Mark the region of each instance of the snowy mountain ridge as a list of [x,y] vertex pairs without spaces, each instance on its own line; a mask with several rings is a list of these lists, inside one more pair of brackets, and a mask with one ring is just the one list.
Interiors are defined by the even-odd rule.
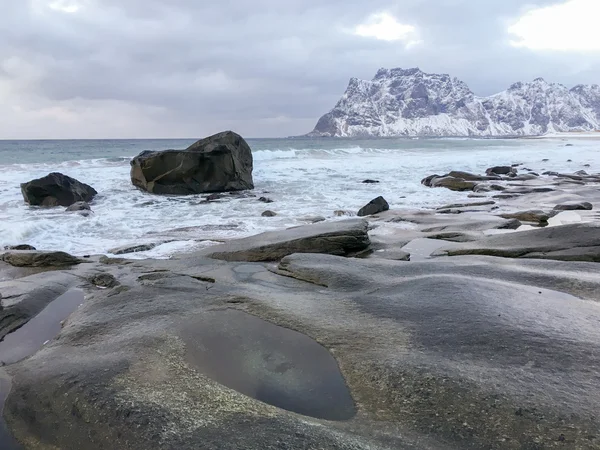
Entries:
[[371,81],[352,78],[344,94],[332,110],[320,118],[315,128],[308,136],[354,137],[423,136],[471,136],[475,137],[510,136],[532,136],[555,132],[584,131],[600,131],[600,87],[596,85],[578,85],[570,89],[560,84],[546,82],[542,77],[530,82],[517,82],[504,91],[488,97],[476,96],[464,82],[445,74],[428,74],[417,68],[407,69],[380,69]]

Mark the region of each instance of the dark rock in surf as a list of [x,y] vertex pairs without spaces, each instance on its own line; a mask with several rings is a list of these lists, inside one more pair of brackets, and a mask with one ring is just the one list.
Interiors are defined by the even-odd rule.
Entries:
[[245,140],[239,135],[229,130],[206,138],[199,141],[184,150],[144,151],[134,158],[131,162],[131,180],[135,186],[150,193],[159,194],[185,195],[216,192],[235,191],[250,189],[254,188],[252,176],[253,164],[251,149]]
[[496,166],[487,169],[486,174],[490,176],[493,175],[508,175],[511,173],[516,173],[516,168],[509,166]]
[[381,183],[377,180],[367,179],[363,181],[362,182],[362,183],[367,184],[376,184]]
[[443,177],[437,174],[433,174],[435,175],[431,175],[421,180],[421,184],[422,184],[428,187],[432,187],[432,183],[434,179]]
[[25,201],[32,206],[44,206],[48,207],[57,206],[70,206],[77,202],[89,202],[98,194],[94,188],[75,179],[60,173],[54,172],[44,177],[21,184],[21,191]]
[[373,215],[385,211],[389,210],[389,205],[387,201],[381,196],[379,196],[360,209],[357,214],[359,217]]
[[273,200],[267,197],[261,197],[258,199],[260,202],[267,203],[273,203]]
[[263,217],[274,217],[278,215],[274,212],[269,210],[265,211],[260,215]]

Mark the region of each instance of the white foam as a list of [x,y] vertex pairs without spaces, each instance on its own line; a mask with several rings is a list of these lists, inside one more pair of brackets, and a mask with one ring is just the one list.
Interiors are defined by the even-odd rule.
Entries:
[[[281,148],[253,148],[255,195],[271,197],[275,203],[265,204],[256,199],[230,196],[221,201],[201,203],[202,196],[176,197],[155,196],[135,189],[129,180],[129,156],[27,165],[15,164],[0,166],[0,246],[26,243],[45,250],[63,250],[78,255],[105,253],[111,248],[174,238],[178,240],[130,257],[168,257],[176,253],[197,248],[199,239],[216,240],[247,236],[269,230],[304,224],[303,217],[320,215],[330,220],[344,220],[333,215],[335,210],[356,211],[374,197],[383,195],[393,208],[429,208],[467,200],[468,193],[426,188],[419,181],[429,174],[460,170],[483,173],[488,166],[521,162],[535,170],[575,171],[590,163],[589,173],[600,170],[596,147],[592,141],[576,141],[574,147],[566,148],[563,141],[511,140],[506,141],[421,139],[401,141],[389,140],[350,142],[316,140],[313,146],[307,141],[281,141]],[[88,217],[64,212],[64,208],[41,209],[26,206],[20,193],[19,184],[44,175],[51,171],[59,171],[94,186],[100,192],[92,204],[93,214]],[[277,217],[262,217],[261,213],[267,209],[276,211]],[[362,179],[378,179],[380,184],[363,184]],[[174,237],[168,231],[189,226]]]

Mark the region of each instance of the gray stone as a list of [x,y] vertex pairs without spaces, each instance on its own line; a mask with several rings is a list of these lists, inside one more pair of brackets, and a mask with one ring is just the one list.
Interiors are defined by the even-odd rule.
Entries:
[[380,196],[372,200],[358,211],[357,216],[362,217],[377,214],[381,212],[388,211],[389,209],[389,205],[385,199],[381,196]]
[[370,243],[367,231],[368,223],[361,219],[351,219],[343,221],[330,222],[306,225],[279,231],[266,232],[258,235],[229,242],[202,250],[197,254],[227,261],[276,261],[291,253],[325,253],[342,255],[366,249]]
[[508,166],[494,166],[496,167],[487,168],[486,173],[488,176],[493,175],[508,175],[512,173],[516,173],[516,169],[514,167]]
[[32,267],[55,268],[67,267],[79,264],[83,261],[67,253],[59,251],[50,251],[46,252],[40,251],[8,251],[1,255],[0,256],[0,260],[1,260],[15,267]]
[[443,187],[455,191],[471,191],[476,187],[477,183],[470,181],[466,181],[462,179],[458,178],[450,177],[443,177],[439,178],[434,178],[431,182],[431,187]]
[[489,201],[474,202],[468,203],[462,203],[446,205],[442,207],[437,208],[437,210],[455,209],[458,208],[468,208],[486,206],[494,205],[497,203],[494,201],[489,200]]
[[108,250],[108,253],[116,255],[120,255],[140,252],[147,251],[152,249],[161,244],[162,243],[148,243],[144,244],[129,245],[113,248]]
[[491,184],[481,183],[483,184],[478,184],[473,188],[474,192],[486,192],[499,191],[503,191],[507,189],[506,187],[501,185],[495,184]]
[[91,209],[90,205],[86,202],[81,201],[83,202],[77,202],[67,207],[66,212],[91,211]]
[[3,296],[0,311],[0,340],[9,333],[22,326],[41,311],[52,301],[64,293],[79,280],[72,275],[61,271],[52,271],[27,276],[14,280],[0,281],[0,290]]
[[516,219],[520,221],[526,222],[543,223],[547,223],[549,218],[549,214],[543,211],[539,210],[529,210],[527,211],[522,211],[511,213],[502,214],[500,217],[508,219]]
[[321,216],[307,216],[299,218],[299,220],[307,222],[314,223],[324,222],[326,219],[325,217]]
[[488,237],[475,242],[464,244],[459,247],[439,250],[438,255],[484,255],[513,258],[527,258],[550,259],[569,261],[579,261],[600,262],[600,226],[592,223],[578,223],[532,230],[521,231]]
[[70,206],[77,202],[89,202],[97,195],[97,191],[89,185],[82,183],[75,179],[60,173],[54,172],[42,178],[36,179],[26,183],[21,184],[21,191],[25,201],[33,206],[44,206],[48,207],[57,206]]
[[253,161],[250,147],[242,137],[230,131],[226,131],[203,139],[184,150],[148,151],[142,152],[131,161],[131,179],[133,184],[140,189],[157,194],[168,194],[181,195],[253,189],[254,185],[252,178]]
[[117,286],[120,284],[117,280],[112,274],[108,273],[98,273],[89,277],[88,281],[95,286],[102,288],[112,288]]
[[593,210],[593,205],[589,202],[580,202],[575,201],[571,202],[567,202],[554,206],[554,210],[558,211],[579,210]]
[[[569,448],[588,450],[598,448],[600,392],[595,388],[600,367],[600,340],[598,299],[600,268],[599,264],[475,257],[440,258],[423,262],[399,262],[376,259],[349,259],[323,255],[294,254],[283,259],[276,274],[263,265],[206,260],[196,255],[168,261],[143,261],[117,270],[124,289],[94,289],[82,306],[66,321],[58,338],[30,357],[5,368],[13,383],[3,411],[10,430],[27,450],[43,445],[66,450],[246,449],[333,450],[402,449],[527,449],[556,447],[562,434]],[[360,413],[353,417],[352,397]]]
[[261,215],[263,217],[273,217],[277,216],[277,213],[273,212],[274,211],[266,210],[268,211],[264,211]]

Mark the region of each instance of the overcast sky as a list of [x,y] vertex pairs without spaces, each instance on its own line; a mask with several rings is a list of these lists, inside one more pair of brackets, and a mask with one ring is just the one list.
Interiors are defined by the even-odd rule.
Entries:
[[371,79],[379,67],[418,67],[427,72],[448,73],[465,81],[477,95],[488,95],[505,89],[513,82],[541,77],[570,86],[580,83],[600,83],[600,0],[286,0],[0,0],[0,138],[90,138],[199,137],[230,128],[247,137],[274,137],[303,134],[312,130],[319,116],[331,109],[344,91],[351,76]]

